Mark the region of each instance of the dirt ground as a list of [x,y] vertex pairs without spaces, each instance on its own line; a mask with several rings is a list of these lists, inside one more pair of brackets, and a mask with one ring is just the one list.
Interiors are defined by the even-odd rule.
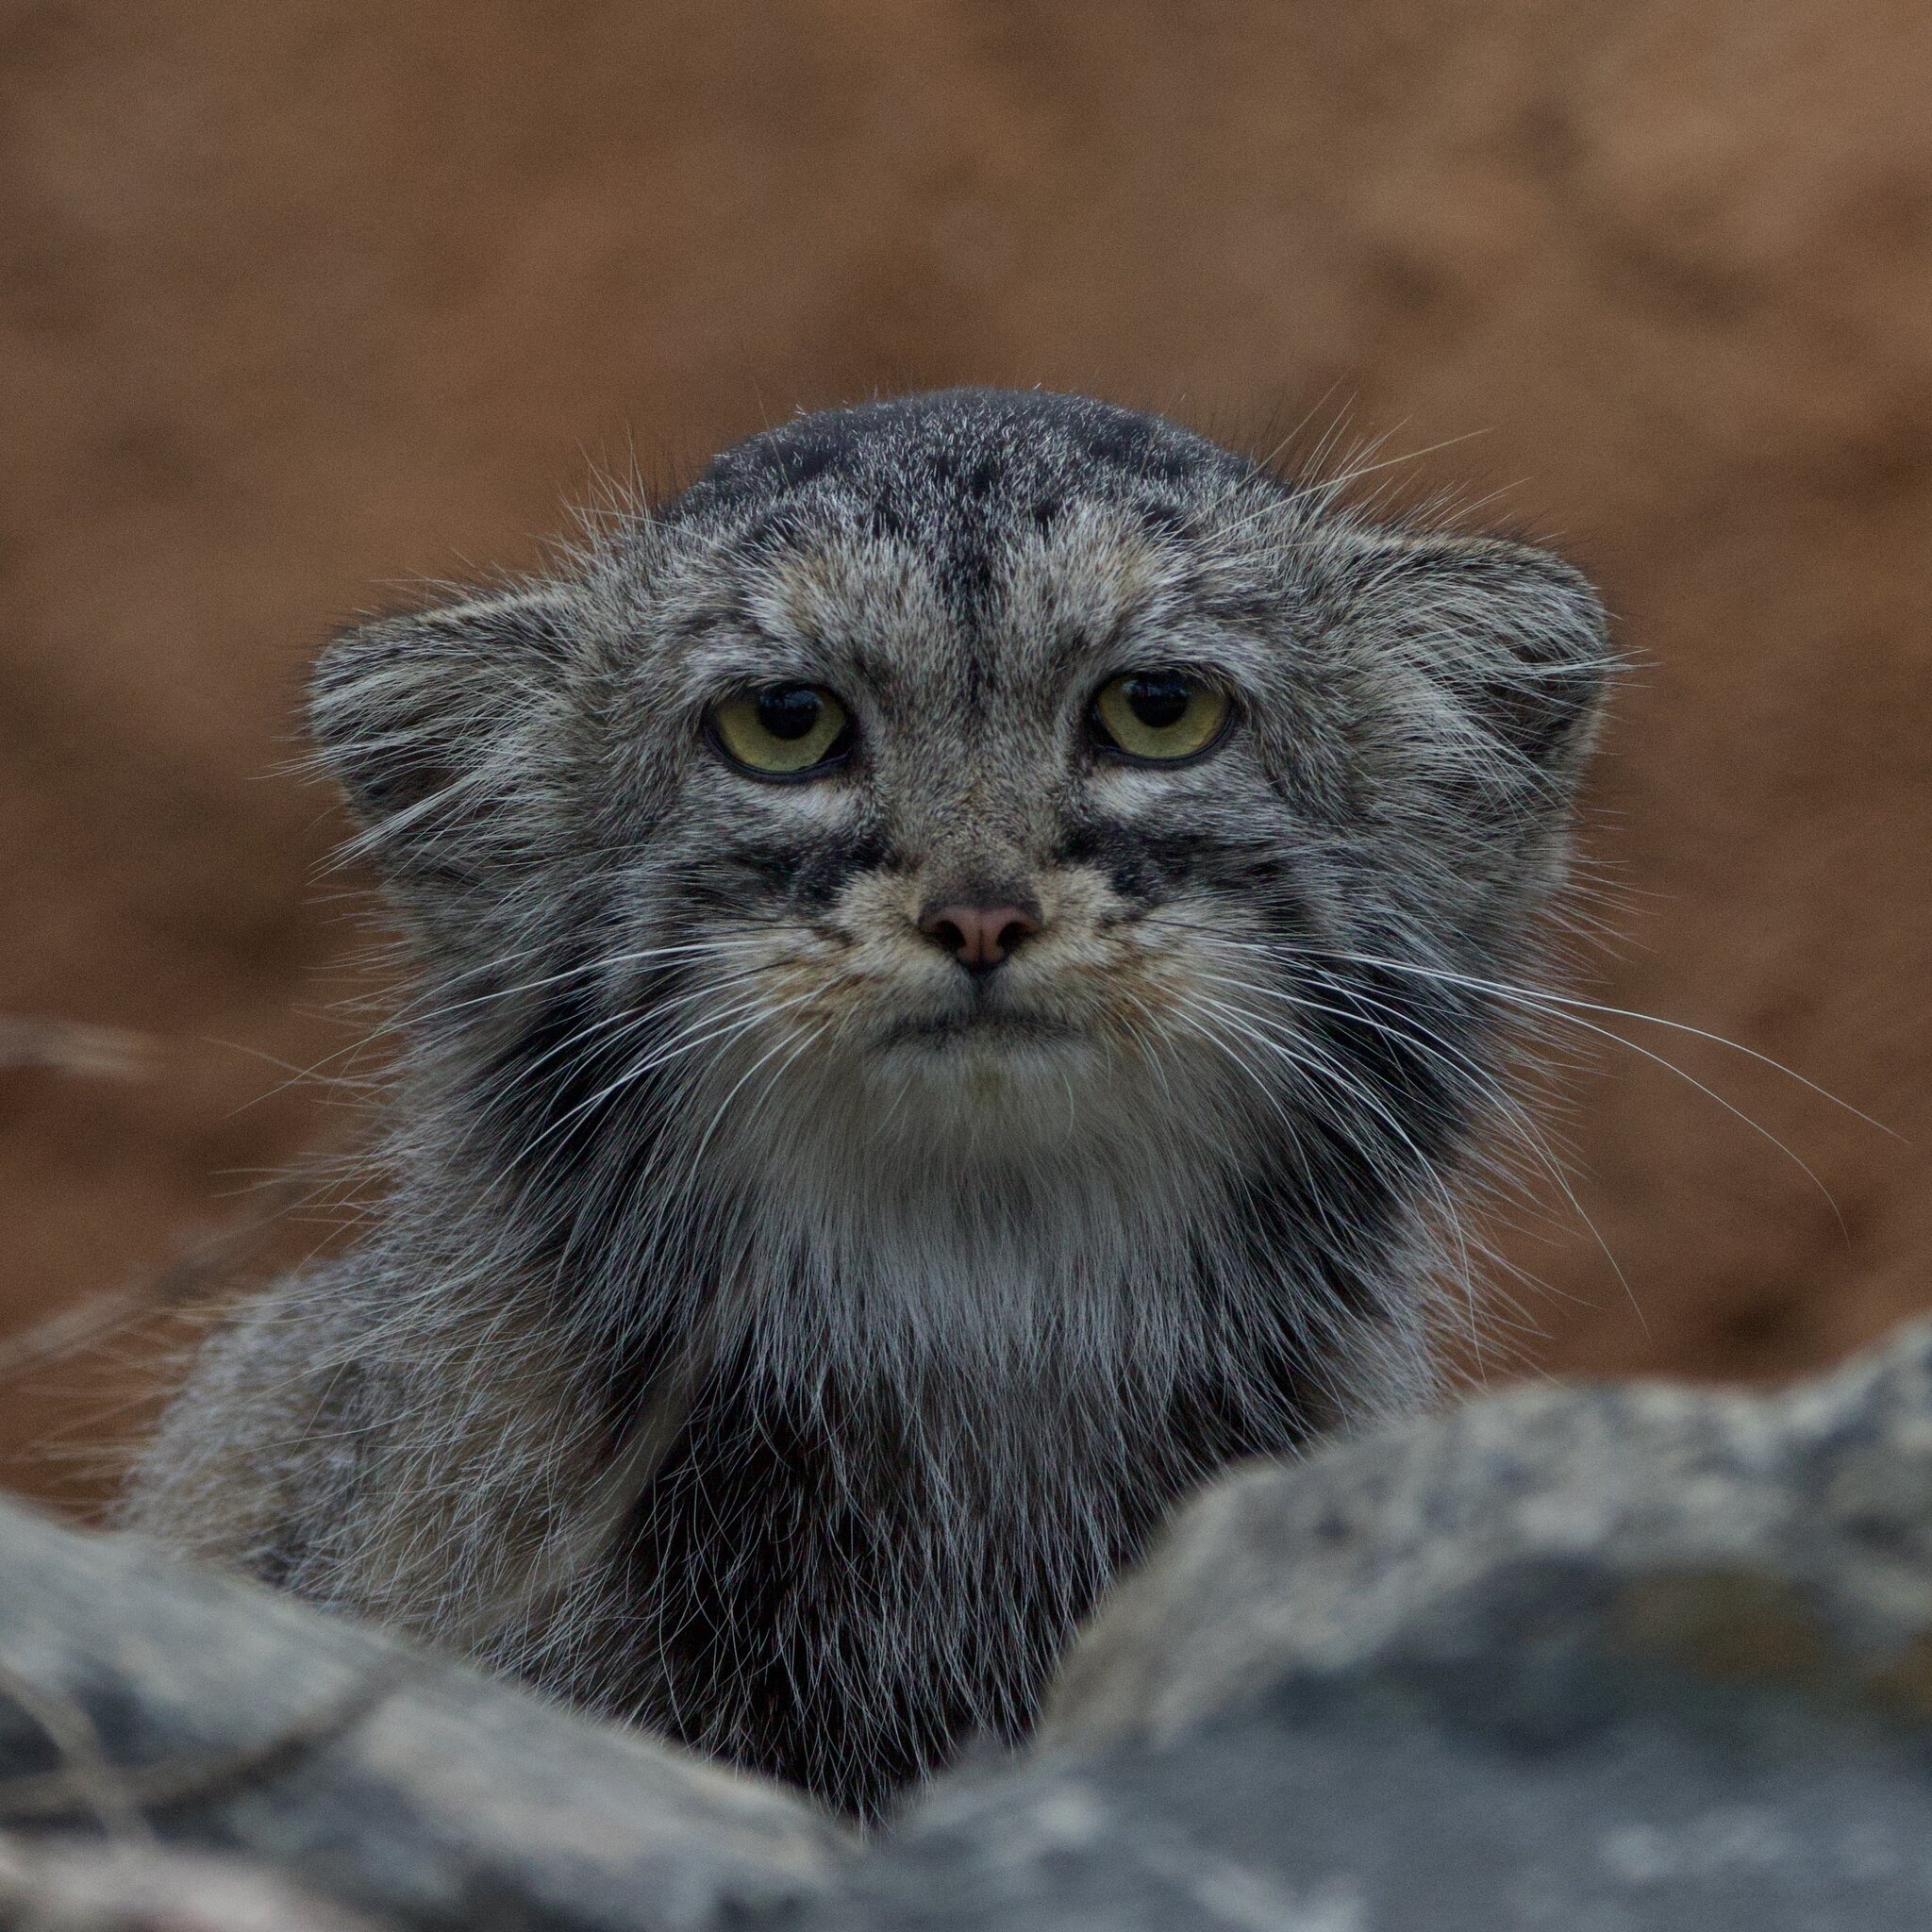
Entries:
[[[1569,1119],[1576,1207],[1547,1180],[1505,1248],[1544,1286],[1523,1291],[1517,1368],[1774,1377],[1836,1356],[1932,1301],[1932,11],[1920,0],[1361,0],[1350,7],[1171,0],[422,0],[384,8],[331,0],[3,0],[0,54],[0,1012],[111,1024],[156,1037],[144,1076],[0,1071],[0,1341],[54,1308],[165,1264],[243,1206],[252,1179],[352,1121],[340,1089],[294,1074],[351,1044],[355,905],[317,869],[339,827],[325,794],[289,770],[300,666],[334,624],[425,578],[527,561],[596,463],[676,477],[719,443],[802,405],[967,379],[1090,389],[1268,449],[1303,418],[1382,443],[1404,491],[1458,488],[1485,518],[1548,535],[1598,575],[1639,668],[1624,686],[1591,800],[1588,847],[1614,891],[1583,991],[1689,1029],[1605,1017],[1634,1047],[1582,1032]],[[0,1479],[86,1503],[163,1341],[142,1327],[0,1391]],[[1869,1125],[1754,1056],[1781,1061],[1891,1129]]]

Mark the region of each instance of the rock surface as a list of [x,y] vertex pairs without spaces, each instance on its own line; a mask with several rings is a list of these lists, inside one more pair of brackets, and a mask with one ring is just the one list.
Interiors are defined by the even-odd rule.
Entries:
[[241,1860],[142,1843],[55,1842],[32,1846],[0,1846],[0,1924],[25,1932],[383,1932],[381,1925],[303,1894]]
[[1617,1926],[1774,1932],[1932,1924],[1932,1328],[1915,1328],[1882,1355],[1778,1399],[1644,1386],[1524,1391],[1224,1483],[1187,1513],[1146,1570],[1122,1587],[1066,1666],[1032,1763],[941,1788],[853,1882],[867,1909],[840,1923],[885,1928],[1280,1927],[1292,1932],[1590,1932]]
[[[1932,1920],[1932,1325],[1824,1380],[1772,1398],[1647,1385],[1524,1391],[1228,1479],[1186,1511],[1144,1570],[1123,1585],[1066,1663],[1037,1744],[1019,1759],[966,1766],[941,1780],[863,1855],[799,1799],[590,1723],[280,1599],[13,1512],[0,1514],[0,1812],[16,1829],[143,1818],[173,1843],[242,1854],[321,1895],[410,1927],[532,1926],[608,1932],[1922,1932]],[[78,1710],[97,1741],[82,1750],[61,1712]]]
[[580,1722],[531,1696],[246,1583],[158,1559],[128,1540],[80,1535],[14,1508],[0,1508],[0,1826],[66,1830],[96,1822],[124,1838],[130,1809],[173,1840],[200,1850],[243,1853],[339,1901],[419,1928],[565,1927],[585,1932],[669,1932],[765,1922],[828,1883],[852,1849],[846,1836],[803,1800],[633,1733]]
[[1767,1397],[1646,1384],[1524,1390],[1338,1447],[1298,1467],[1251,1469],[1219,1485],[1184,1515],[1151,1562],[1123,1586],[1061,1673],[1043,1734],[1048,1742],[1083,1746],[1129,1737],[1162,1743],[1253,1697],[1263,1684],[1476,1662],[1493,1688],[1518,1682],[1534,1705],[1549,1672],[1591,1657],[1607,1664],[1682,1669],[1711,1682],[1833,1694],[1914,1723],[1932,1716],[1932,1326],[1914,1326],[1889,1349],[1784,1395]]

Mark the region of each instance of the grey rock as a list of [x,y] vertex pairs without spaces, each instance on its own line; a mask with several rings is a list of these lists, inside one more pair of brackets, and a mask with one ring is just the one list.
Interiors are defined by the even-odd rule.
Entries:
[[849,1837],[801,1798],[628,1731],[578,1720],[527,1693],[252,1585],[158,1557],[128,1539],[78,1534],[18,1508],[0,1506],[0,1824],[15,1830],[123,1827],[132,1812],[177,1846],[244,1855],[338,1902],[418,1928],[560,1928],[594,1932],[690,1932],[775,1924],[833,1880],[855,1848]]
[[1932,1925],[1932,1326],[1828,1378],[1776,1397],[1650,1386],[1526,1390],[1336,1446],[1298,1465],[1247,1471],[1206,1492],[1109,1604],[1068,1661],[1033,1749],[943,1777],[867,1851],[791,1794],[600,1724],[253,1587],[158,1561],[135,1547],[0,1509],[0,1823],[18,1832],[141,1820],[177,1848],[226,1856],[399,1926],[594,1928],[594,1932],[1907,1932]]
[[1666,1666],[1713,1687],[1758,1687],[1919,1724],[1932,1708],[1932,1324],[1830,1376],[1775,1396],[1646,1384],[1521,1390],[1340,1446],[1299,1466],[1251,1469],[1211,1491],[1182,1517],[1150,1563],[1120,1588],[1061,1672],[1041,1736],[1045,1746],[1169,1740],[1291,1677],[1390,1674],[1404,1658],[1495,1674],[1486,1698],[1520,1693],[1534,1707],[1552,1657],[1591,1655],[1633,1679]]
[[1828,1379],[1776,1398],[1646,1386],[1524,1391],[1335,1448],[1298,1467],[1249,1471],[1208,1493],[1114,1598],[1068,1662],[1030,1763],[941,1785],[863,1868],[828,1924],[941,1928],[1284,1928],[1284,1932],[1601,1932],[1624,1926],[1759,1932],[1932,1925],[1932,1328]]
[[1819,1737],[1792,1750],[1732,1743],[1662,1719],[1529,1748],[1417,1722],[1376,1722],[1343,1700],[1327,1712],[1290,1703],[1215,1724],[1170,1746],[1127,1748],[1091,1761],[1043,1761],[975,1788],[941,1790],[891,1843],[854,1871],[849,1893],[807,1918],[816,1932],[1606,1932],[1656,1927],[1657,1932],[1922,1932],[1932,1921],[1932,1790],[1923,1752]]
[[301,1894],[276,1877],[235,1858],[187,1852],[144,1841],[56,1840],[42,1843],[0,1845],[0,1924],[38,1932],[384,1932],[376,1923]]

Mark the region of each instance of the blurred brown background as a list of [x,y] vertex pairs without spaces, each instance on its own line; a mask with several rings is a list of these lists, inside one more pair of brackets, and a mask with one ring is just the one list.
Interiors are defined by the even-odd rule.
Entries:
[[[1584,990],[1774,1055],[1898,1130],[1890,1140],[1739,1053],[1616,1021],[1808,1162],[1841,1208],[1724,1105],[1637,1053],[1609,1047],[1574,1089],[1577,1191],[1635,1296],[1554,1191],[1509,1252],[1543,1278],[1521,1348],[1533,1367],[1772,1376],[1835,1356],[1932,1300],[1932,1018],[1924,994],[1932,891],[1932,9],[1922,0],[1353,0],[1347,5],[1170,0],[7,0],[0,7],[0,1014],[67,1017],[157,1036],[147,1077],[0,1069],[0,1338],[93,1291],[140,1278],[237,1211],[250,1180],[328,1131],[327,1091],[283,1073],[341,1048],[357,1028],[326,1011],[359,936],[314,870],[339,828],[324,794],[286,774],[301,665],[333,624],[416,578],[528,561],[595,460],[672,475],[792,407],[968,379],[1089,389],[1265,447],[1307,411],[1418,456],[1403,488],[1503,491],[1483,514],[1550,534],[1596,574],[1643,669],[1624,689],[1591,801],[1590,849],[1618,873],[1624,940]],[[0,1478],[84,1501],[100,1477],[66,1454],[125,1430],[151,1333],[0,1384]]]

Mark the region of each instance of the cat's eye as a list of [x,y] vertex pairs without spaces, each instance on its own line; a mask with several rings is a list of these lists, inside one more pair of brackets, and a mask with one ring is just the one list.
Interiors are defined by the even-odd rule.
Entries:
[[737,694],[715,705],[707,719],[713,741],[730,760],[752,773],[770,777],[796,778],[813,775],[835,765],[849,747],[853,735],[849,715],[835,695],[820,688],[798,684],[775,684]]
[[1095,696],[1089,721],[1090,733],[1102,748],[1135,762],[1172,764],[1192,758],[1210,749],[1224,736],[1232,709],[1227,694],[1179,671],[1157,670],[1119,676],[1103,687]]

